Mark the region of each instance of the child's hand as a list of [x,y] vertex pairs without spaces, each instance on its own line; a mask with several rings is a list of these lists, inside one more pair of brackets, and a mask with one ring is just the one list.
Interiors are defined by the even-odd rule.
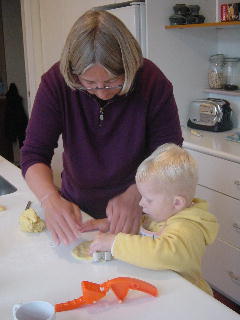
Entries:
[[115,237],[115,235],[108,233],[103,233],[99,232],[96,237],[94,241],[92,243],[90,247],[90,252],[91,256],[95,251],[110,251],[112,247]]
[[105,219],[92,219],[87,221],[83,223],[82,224],[80,228],[80,232],[85,232],[98,230],[102,232],[107,232],[109,229],[110,224],[107,218],[103,218]]

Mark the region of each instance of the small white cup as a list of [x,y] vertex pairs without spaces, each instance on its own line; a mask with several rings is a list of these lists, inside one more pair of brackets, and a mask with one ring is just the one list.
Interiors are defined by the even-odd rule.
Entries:
[[29,302],[22,304],[15,304],[13,307],[13,319],[16,320],[52,320],[56,319],[54,306],[47,302],[43,301],[31,301],[33,302]]

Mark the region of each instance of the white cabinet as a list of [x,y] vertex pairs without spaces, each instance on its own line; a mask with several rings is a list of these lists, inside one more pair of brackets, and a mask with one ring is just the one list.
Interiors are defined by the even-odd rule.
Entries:
[[231,161],[197,151],[188,150],[197,161],[199,168],[199,182],[197,189],[196,196],[204,199],[208,201],[210,210],[217,218],[220,225],[219,233],[215,242],[207,248],[203,261],[203,274],[206,280],[216,289],[234,301],[240,304],[240,199],[240,189],[239,185],[240,177],[240,163],[235,163]]
[[228,195],[233,198],[240,199],[240,164],[220,158],[215,156],[207,155],[203,153],[195,151],[191,151],[192,155],[197,159],[199,167],[199,185],[206,186],[210,189],[215,190],[226,195]]

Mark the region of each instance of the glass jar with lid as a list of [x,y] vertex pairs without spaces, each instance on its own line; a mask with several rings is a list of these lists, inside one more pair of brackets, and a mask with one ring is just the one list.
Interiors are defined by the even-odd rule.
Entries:
[[215,89],[222,89],[224,86],[224,73],[223,69],[224,65],[224,55],[222,54],[217,54],[210,56],[209,60],[208,79],[208,83],[210,88]]
[[224,59],[224,78],[225,82],[224,89],[229,90],[236,90],[239,88],[240,82],[240,58],[233,58],[227,57],[225,58]]

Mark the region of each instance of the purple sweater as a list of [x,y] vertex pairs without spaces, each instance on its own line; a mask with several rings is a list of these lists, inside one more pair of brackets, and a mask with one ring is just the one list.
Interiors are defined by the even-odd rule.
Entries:
[[171,142],[181,145],[183,141],[181,131],[176,103],[173,94],[172,85],[158,68],[150,61],[145,59],[143,66],[137,73],[132,91],[125,96],[116,96],[108,101],[104,109],[104,119],[101,126],[99,126],[99,112],[100,106],[94,96],[78,90],[73,90],[67,86],[59,70],[59,63],[54,64],[49,71],[44,74],[36,96],[34,105],[28,127],[25,141],[21,151],[21,167],[24,176],[29,167],[36,163],[43,163],[49,166],[60,134],[62,134],[64,151],[63,156],[63,167],[61,192],[65,198],[79,205],[81,209],[98,218],[105,217],[105,211],[108,201],[115,196],[123,192],[129,185],[133,184],[137,166],[160,145],[167,142]]

